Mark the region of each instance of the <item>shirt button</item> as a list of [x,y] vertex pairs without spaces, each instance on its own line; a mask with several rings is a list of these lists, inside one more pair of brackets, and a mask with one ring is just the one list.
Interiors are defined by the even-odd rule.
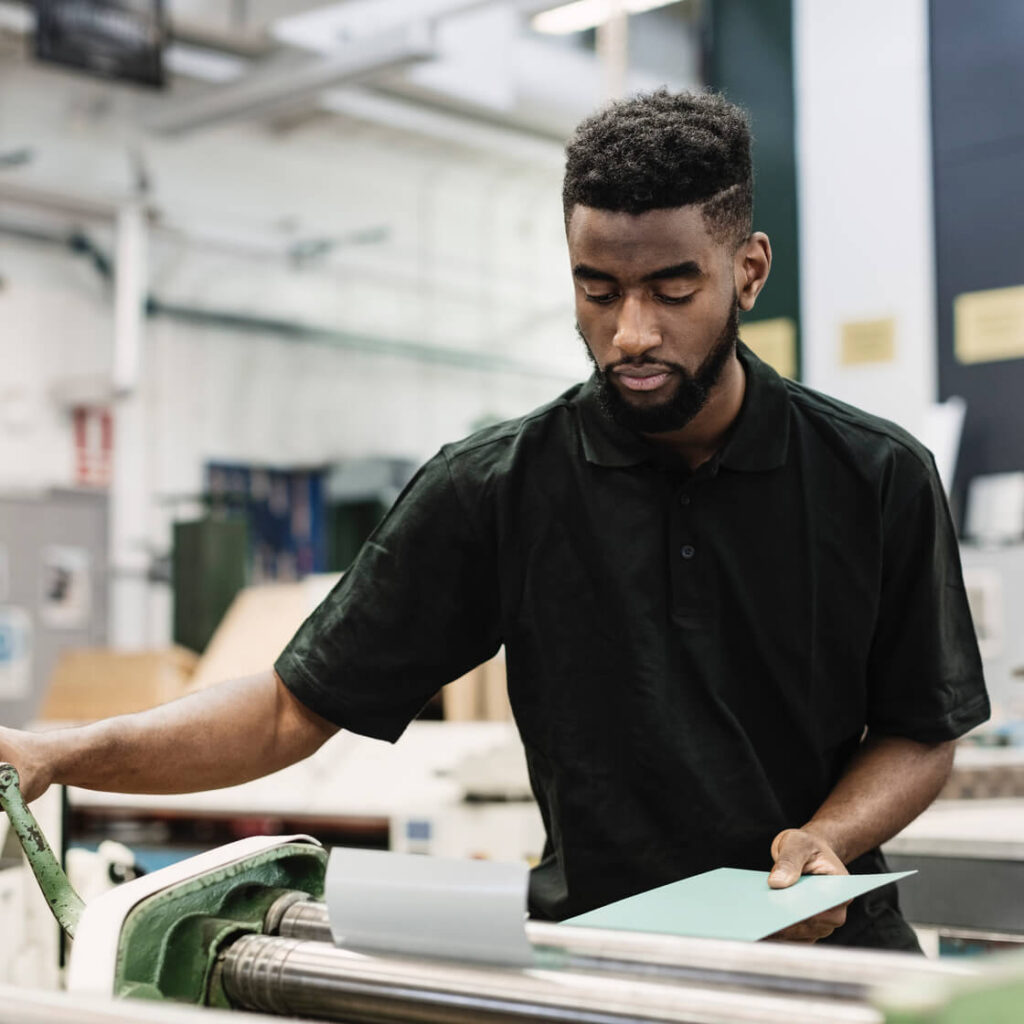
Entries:
[[684,506],[688,506],[691,500],[689,495],[684,493],[679,496],[679,500],[680,504]]
[[684,545],[680,550],[680,555],[685,559],[691,559],[695,554],[695,548],[691,545]]

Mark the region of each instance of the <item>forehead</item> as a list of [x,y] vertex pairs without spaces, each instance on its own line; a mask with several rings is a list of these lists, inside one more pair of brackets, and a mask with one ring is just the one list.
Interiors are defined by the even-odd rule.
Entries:
[[721,258],[724,248],[709,235],[703,214],[697,206],[655,210],[639,214],[606,211],[578,205],[574,208],[567,226],[567,238],[572,263],[583,263],[611,273],[640,273],[693,260],[707,271],[716,260]]

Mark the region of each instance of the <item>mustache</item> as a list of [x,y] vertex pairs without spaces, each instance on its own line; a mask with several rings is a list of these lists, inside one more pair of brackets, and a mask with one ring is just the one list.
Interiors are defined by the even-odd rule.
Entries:
[[637,358],[623,358],[605,365],[600,371],[605,374],[609,374],[620,368],[628,367],[635,368],[646,366],[655,366],[686,375],[686,369],[678,364],[662,359],[656,359],[642,356]]
[[638,357],[624,357],[609,363],[604,366],[600,366],[595,358],[584,333],[578,321],[575,324],[575,330],[580,340],[584,345],[585,352],[589,360],[596,370],[607,378],[617,369],[628,367],[657,366],[686,377],[690,376],[689,372],[680,364],[662,359],[656,359],[644,354]]

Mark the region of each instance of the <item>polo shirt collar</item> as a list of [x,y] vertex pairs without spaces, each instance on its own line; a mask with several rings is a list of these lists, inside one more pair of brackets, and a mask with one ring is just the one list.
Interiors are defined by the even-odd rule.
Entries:
[[[717,466],[739,471],[764,471],[781,467],[785,462],[788,449],[789,427],[789,398],[785,384],[780,376],[739,341],[738,356],[746,374],[746,388],[743,405],[724,446],[713,460]],[[602,407],[598,397],[596,372],[584,385],[578,397],[582,443],[585,456],[589,463],[606,467],[627,467],[649,462],[662,463],[666,462],[664,451],[637,434],[616,423]]]

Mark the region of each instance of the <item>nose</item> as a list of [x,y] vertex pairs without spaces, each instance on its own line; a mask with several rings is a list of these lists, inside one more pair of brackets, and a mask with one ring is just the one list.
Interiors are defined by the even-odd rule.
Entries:
[[644,303],[640,298],[627,295],[621,304],[614,337],[613,344],[625,358],[635,359],[661,344],[662,340],[659,327]]

